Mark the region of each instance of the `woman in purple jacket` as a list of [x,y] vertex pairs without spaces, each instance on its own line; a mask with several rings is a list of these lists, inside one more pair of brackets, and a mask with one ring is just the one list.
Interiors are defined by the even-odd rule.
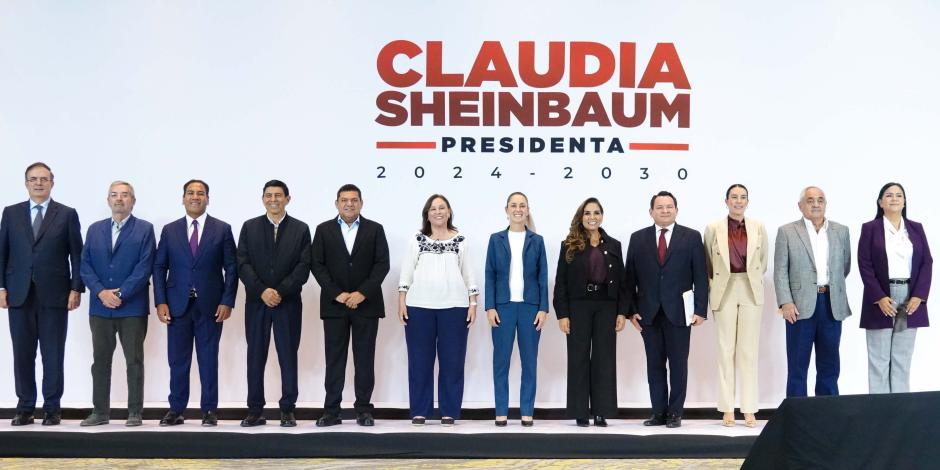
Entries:
[[904,187],[896,182],[883,185],[879,194],[875,219],[863,224],[858,247],[859,270],[864,284],[862,309],[860,326],[866,330],[869,365],[869,393],[895,393],[908,391],[910,366],[917,328],[929,326],[926,303],[931,285],[932,259],[922,224],[907,219]]

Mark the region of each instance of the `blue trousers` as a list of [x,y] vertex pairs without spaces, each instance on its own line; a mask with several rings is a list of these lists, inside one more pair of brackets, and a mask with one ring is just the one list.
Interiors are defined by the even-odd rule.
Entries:
[[838,379],[840,372],[840,361],[839,352],[842,324],[833,318],[829,294],[817,294],[817,300],[813,316],[807,319],[798,320],[793,325],[786,321],[786,340],[788,371],[786,397],[807,397],[807,372],[814,345],[816,354],[816,379],[815,396],[838,395]]
[[279,404],[280,411],[293,411],[298,397],[298,350],[300,341],[302,304],[300,300],[285,300],[275,308],[270,308],[260,301],[246,304],[245,323],[247,346],[248,407],[251,413],[260,413],[265,405],[264,390],[264,371],[267,360],[272,329],[280,368],[282,394]]
[[21,306],[9,308],[9,326],[13,351],[15,389],[18,400],[16,411],[20,413],[33,413],[37,399],[37,388],[35,378],[35,362],[37,350],[37,343],[42,357],[43,377],[42,382],[43,408],[46,413],[57,413],[60,409],[60,402],[64,389],[64,364],[65,346],[68,323],[68,312],[66,308],[42,307],[36,297],[35,287],[31,287],[26,300]]
[[195,300],[191,299],[184,314],[178,317],[173,317],[167,328],[168,350],[168,361],[170,369],[170,393],[168,399],[171,411],[182,413],[187,408],[190,392],[190,373],[194,343],[195,343],[201,388],[200,408],[203,413],[216,410],[218,406],[218,362],[219,346],[223,323],[215,321],[215,312],[202,312]]
[[408,353],[409,397],[411,417],[420,416],[429,417],[433,408],[433,383],[435,357],[439,362],[438,385],[438,401],[441,416],[460,418],[464,383],[464,370],[468,332],[466,317],[468,308],[460,307],[441,309],[430,309],[415,307],[408,307],[408,320],[405,328]]
[[492,328],[493,352],[493,373],[496,416],[508,416],[508,374],[517,330],[521,364],[520,416],[533,416],[537,377],[537,358],[540,334],[533,325],[539,306],[520,302],[511,302],[495,306],[501,320],[498,327]]

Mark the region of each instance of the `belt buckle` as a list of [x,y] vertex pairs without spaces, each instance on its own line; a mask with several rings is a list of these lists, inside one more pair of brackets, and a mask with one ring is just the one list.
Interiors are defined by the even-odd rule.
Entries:
[[824,286],[826,285],[822,286],[818,286],[817,288],[817,292],[820,294],[824,294],[828,292],[828,286]]
[[588,283],[586,287],[587,287],[587,292],[595,292],[599,290],[599,285],[591,283]]
[[189,291],[189,297],[190,299],[194,299],[197,298],[197,294],[195,288],[191,288]]

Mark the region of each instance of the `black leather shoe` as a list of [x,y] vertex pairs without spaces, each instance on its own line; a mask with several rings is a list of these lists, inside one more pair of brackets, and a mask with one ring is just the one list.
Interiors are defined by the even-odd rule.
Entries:
[[602,416],[595,416],[594,419],[594,425],[597,427],[607,427],[607,423],[605,418]]
[[666,424],[666,419],[664,415],[653,414],[650,419],[643,421],[643,426],[661,426]]
[[34,417],[32,413],[21,413],[17,412],[11,422],[11,426],[20,426],[32,424],[34,423]]
[[412,425],[421,426],[419,425],[424,425],[426,421],[426,417],[413,417],[411,423]]
[[171,426],[180,425],[184,424],[184,419],[182,415],[171,410],[170,409],[160,421],[159,424],[161,426]]
[[216,412],[210,410],[203,415],[202,422],[202,426],[217,426],[218,418]]
[[356,420],[357,424],[361,426],[365,426],[369,427],[374,426],[374,419],[371,413],[367,412],[362,412],[364,413],[359,413]]
[[328,413],[323,415],[317,420],[316,425],[318,427],[326,427],[343,424],[341,418],[337,415]]
[[666,418],[666,428],[676,428],[681,427],[681,417],[676,415],[671,415]]
[[451,417],[443,417],[441,420],[441,425],[445,427],[449,427],[454,425],[455,423],[455,419]]
[[506,427],[508,424],[508,420],[504,419],[502,420],[495,420],[494,424],[495,424],[496,427]]
[[251,412],[247,417],[242,420],[240,425],[243,427],[253,427],[267,424],[266,421],[261,412]]
[[530,419],[532,420],[521,420],[521,426],[524,427],[532,427],[534,424],[534,419]]
[[588,419],[586,418],[577,418],[576,421],[576,425],[579,427],[588,427],[590,424]]
[[296,427],[296,420],[293,411],[281,411],[280,416],[280,427]]
[[45,426],[59,425],[61,422],[61,412],[53,412],[51,413],[46,413],[42,421],[42,425]]

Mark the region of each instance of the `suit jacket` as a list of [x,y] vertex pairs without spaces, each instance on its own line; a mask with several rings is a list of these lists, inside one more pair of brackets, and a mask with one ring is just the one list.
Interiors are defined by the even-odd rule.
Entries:
[[[566,247],[562,241],[556,273],[553,304],[558,319],[569,317],[571,312],[570,301],[587,298],[586,287],[588,283],[588,258],[585,254],[587,250],[575,253],[574,259],[569,263],[565,259]],[[607,279],[608,283],[607,298],[618,303],[618,314],[628,315],[631,309],[630,302],[630,297],[624,289],[623,278],[624,272],[621,242],[609,236],[601,228],[602,244],[598,246],[604,250],[604,256],[608,266]]]
[[[712,311],[718,309],[731,276],[730,255],[728,237],[728,218],[725,217],[707,226],[704,233],[705,257],[707,271],[709,278],[709,300]],[[764,275],[766,271],[769,251],[767,234],[763,224],[750,218],[745,218],[744,222],[747,235],[746,262],[746,272],[752,293],[758,305],[762,305],[764,297]]]
[[[497,304],[502,304],[510,302],[510,268],[512,256],[507,229],[490,235],[486,258],[485,279],[485,310],[495,309]],[[547,259],[543,237],[527,229],[522,251],[523,287],[523,302],[529,304],[538,306],[539,311],[548,312],[548,296]]]
[[194,289],[197,295],[196,302],[203,313],[214,314],[220,304],[234,307],[238,284],[237,275],[236,248],[230,225],[207,214],[195,258],[192,254],[189,243],[187,218],[183,217],[163,227],[153,266],[154,304],[168,304],[171,316],[177,317],[185,314],[189,301],[190,290]]
[[[802,219],[780,226],[776,238],[774,276],[776,297],[778,306],[789,303],[794,303],[799,313],[798,321],[811,318],[814,312],[817,298],[817,273],[811,244],[804,220]],[[830,299],[833,316],[839,322],[852,314],[847,299],[845,279],[851,269],[851,257],[849,231],[847,227],[832,221],[828,221],[829,227],[827,233],[829,248],[828,266]]]
[[693,290],[694,300],[694,313],[707,319],[707,302],[708,282],[702,238],[699,232],[693,229],[676,224],[669,243],[664,265],[660,266],[658,259],[658,231],[656,225],[636,231],[632,234],[628,248],[626,264],[626,279],[627,289],[633,297],[634,313],[642,314],[641,324],[652,325],[654,318],[661,309],[672,324],[678,326],[686,326],[684,302],[682,296],[687,290]]
[[286,214],[279,226],[277,241],[275,242],[272,225],[265,214],[245,222],[242,227],[237,247],[238,276],[246,287],[246,303],[261,303],[261,293],[268,288],[274,288],[284,300],[300,302],[302,287],[310,277],[310,254],[311,236],[307,224]]
[[[351,254],[347,249],[337,218],[333,218],[323,222],[316,227],[311,248],[311,271],[321,288],[320,305],[320,318],[336,318],[351,314],[374,318],[385,318],[385,312],[382,283],[390,269],[389,249],[385,233],[382,225],[361,216]],[[365,300],[353,311],[335,299],[341,292],[359,292],[365,296]]]
[[84,292],[84,285],[80,276],[80,261],[82,249],[81,227],[77,213],[74,209],[50,199],[39,234],[34,238],[32,230],[31,202],[27,201],[6,207],[0,220],[0,287],[6,288],[8,304],[12,307],[20,307],[26,300],[31,284],[36,284],[36,298],[43,307],[66,308],[70,291]]
[[[91,293],[89,313],[96,316],[115,317],[146,316],[149,312],[149,293],[147,289],[152,270],[155,246],[153,226],[148,222],[131,215],[125,221],[112,251],[112,219],[108,218],[94,223],[89,227],[81,259],[81,276]],[[102,290],[120,288],[122,305],[115,309],[106,307],[97,296]]]
[[[878,217],[873,220],[863,224],[858,246],[858,257],[859,269],[864,287],[860,326],[869,329],[893,328],[893,319],[884,315],[876,304],[881,298],[890,296],[888,266],[883,218]],[[927,300],[930,288],[932,273],[932,259],[923,226],[916,222],[905,219],[904,223],[913,247],[913,252],[909,282],[909,296],[924,299],[916,312],[907,318],[908,328],[925,327],[930,325],[927,313]]]

